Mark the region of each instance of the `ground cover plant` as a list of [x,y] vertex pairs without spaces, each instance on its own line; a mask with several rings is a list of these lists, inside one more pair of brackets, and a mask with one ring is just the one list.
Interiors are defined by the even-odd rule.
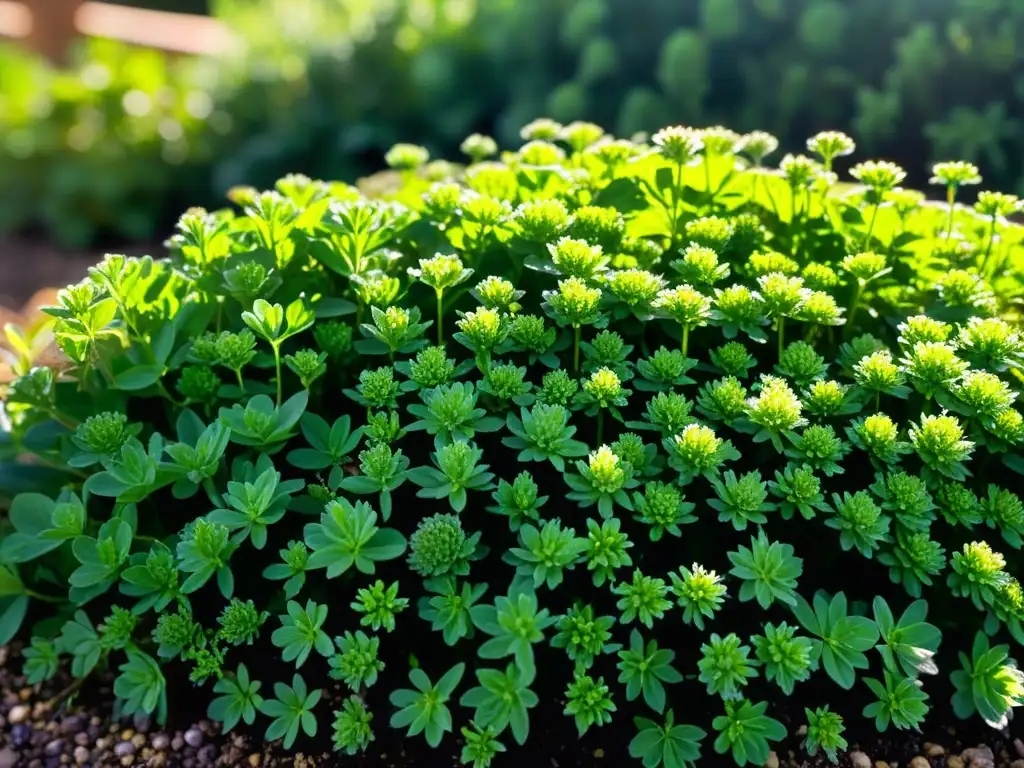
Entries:
[[290,175],[269,191],[233,189],[233,210],[185,212],[163,259],[109,256],[48,309],[66,366],[34,367],[31,340],[8,328],[20,376],[6,392],[5,489],[15,489],[0,541],[0,642],[24,636],[29,679],[43,682],[67,663],[78,681],[109,667],[121,714],[150,713],[161,721],[197,701],[225,728],[249,727],[290,749],[317,742],[353,756],[404,735],[406,749],[452,748],[464,764],[482,767],[577,736],[654,768],[716,759],[762,766],[774,744],[806,725],[805,750],[834,759],[854,736],[968,720],[968,727],[1004,728],[1024,689],[1010,646],[1023,641],[1024,596],[1014,575],[1024,524],[1019,484],[1024,421],[1016,405],[1024,349],[1013,299],[1021,294],[1021,227],[1006,219],[1020,208],[1015,196],[987,191],[963,205],[978,170],[962,161],[936,165],[933,180],[946,204],[902,188],[903,169],[884,161],[851,162],[853,140],[836,132],[812,136],[806,153],[767,165],[777,143],[769,134],[668,127],[644,145],[609,137],[596,124],[537,121],[524,128],[521,148],[503,153],[485,136],[465,140],[466,165],[429,166],[425,149],[399,144],[387,156],[398,181],[386,199],[369,199],[347,186]]

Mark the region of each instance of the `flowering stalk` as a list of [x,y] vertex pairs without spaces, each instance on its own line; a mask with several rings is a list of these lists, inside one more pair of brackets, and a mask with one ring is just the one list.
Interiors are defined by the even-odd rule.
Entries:
[[437,342],[438,346],[442,346],[444,341],[443,330],[443,290],[439,288],[436,291],[437,317]]
[[987,239],[986,247],[980,265],[980,274],[985,277],[988,273],[988,268],[989,260],[992,250],[997,227],[996,214],[992,214]]
[[930,179],[930,183],[945,186],[949,212],[946,233],[947,240],[952,234],[954,221],[956,195],[960,186],[981,183],[981,178],[978,169],[974,164],[962,161],[941,162],[933,165],[933,175]]
[[280,348],[279,343],[272,343],[272,347],[274,352],[275,361],[276,397],[277,406],[280,407],[283,398],[282,383],[282,374]]
[[673,251],[676,247],[678,235],[679,219],[679,209],[682,198],[682,193],[683,183],[682,179],[683,171],[683,164],[677,164],[673,172],[674,176],[672,190],[672,204],[670,228],[670,233],[669,252]]

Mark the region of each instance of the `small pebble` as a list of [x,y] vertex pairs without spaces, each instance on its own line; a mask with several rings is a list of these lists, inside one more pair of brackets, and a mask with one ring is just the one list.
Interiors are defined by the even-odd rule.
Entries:
[[114,747],[114,754],[118,757],[132,756],[135,751],[135,746],[129,741],[121,741]]
[[54,739],[47,743],[44,749],[44,754],[49,757],[53,756],[58,757],[62,754],[64,747],[64,743],[62,739]]
[[148,731],[151,725],[151,720],[150,716],[138,711],[133,717],[133,724],[136,732],[142,733]]
[[92,740],[87,733],[79,732],[75,734],[74,740],[77,745],[85,747],[89,745]]
[[770,751],[769,755],[765,764],[765,768],[779,768],[780,762],[778,757],[774,751]]
[[850,760],[854,768],[872,768],[872,761],[865,753],[858,751],[853,751],[849,755]]
[[184,746],[185,742],[181,736],[176,734],[170,743],[171,750],[177,752],[181,750]]
[[166,750],[170,744],[170,739],[166,734],[158,733],[152,737],[151,744],[154,750],[161,751]]
[[993,753],[990,747],[986,745],[981,745],[964,750],[961,754],[962,760],[971,768],[994,768],[995,763]]
[[259,768],[261,761],[261,757],[259,753],[254,753],[248,756],[248,763],[251,768]]
[[1013,742],[1014,747],[1017,754],[1020,758],[1024,758],[1024,742],[1019,738],[1015,738]]
[[930,763],[927,758],[920,756],[916,756],[911,759],[909,764],[909,768],[931,768]]
[[17,724],[11,730],[11,742],[15,747],[24,745],[29,742],[32,734],[32,729],[28,726],[24,724]]
[[12,768],[18,763],[18,756],[11,748],[0,749],[0,768]]
[[945,748],[940,745],[928,742],[926,742],[923,747],[925,755],[928,757],[938,757],[945,754]]
[[87,762],[90,756],[89,750],[85,747],[80,745],[76,747],[73,754],[76,765],[81,765]]
[[8,720],[11,725],[16,725],[25,721],[29,716],[31,710],[27,705],[20,704],[13,707],[8,714]]
[[204,739],[202,731],[195,727],[187,730],[184,736],[185,743],[194,748],[198,748],[202,746]]

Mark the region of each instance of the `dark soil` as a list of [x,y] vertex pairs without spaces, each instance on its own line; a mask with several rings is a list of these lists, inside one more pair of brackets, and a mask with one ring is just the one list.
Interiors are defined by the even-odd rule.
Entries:
[[139,256],[148,254],[161,255],[164,249],[158,245],[120,245],[108,249],[96,248],[80,250],[66,250],[58,248],[42,239],[25,236],[0,237],[0,306],[17,312],[38,290],[45,288],[62,288],[83,278],[89,267],[99,262],[107,251]]

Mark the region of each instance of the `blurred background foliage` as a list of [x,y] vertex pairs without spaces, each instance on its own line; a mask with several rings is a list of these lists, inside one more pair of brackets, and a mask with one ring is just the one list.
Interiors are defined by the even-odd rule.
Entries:
[[238,47],[216,59],[176,59],[95,39],[80,46],[73,67],[59,72],[9,45],[0,48],[0,193],[16,204],[0,208],[0,230],[42,229],[61,243],[79,245],[106,238],[159,237],[186,205],[216,204],[232,184],[268,185],[288,171],[348,180],[381,168],[383,151],[398,140],[414,141],[451,157],[463,137],[476,130],[515,145],[519,127],[540,114],[564,121],[588,118],[623,136],[669,124],[723,124],[740,131],[763,129],[778,135],[785,150],[801,151],[805,137],[825,128],[845,130],[858,138],[858,155],[891,158],[906,167],[915,186],[924,186],[934,160],[965,159],[981,165],[988,188],[1024,192],[1024,2],[1017,0],[471,0],[191,0],[189,8],[170,0],[136,0],[133,4],[212,13],[237,34]]

